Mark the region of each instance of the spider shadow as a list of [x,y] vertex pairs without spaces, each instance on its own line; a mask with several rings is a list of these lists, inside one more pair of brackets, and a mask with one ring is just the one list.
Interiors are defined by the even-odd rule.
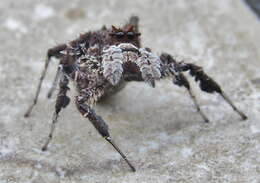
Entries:
[[[167,133],[172,134],[182,129],[188,128],[190,126],[199,123],[204,124],[203,119],[201,119],[199,114],[194,110],[193,105],[186,104],[178,104],[174,99],[169,99],[167,103],[162,103],[156,96],[158,92],[159,88],[155,88],[152,92],[151,96],[155,96],[151,99],[153,100],[152,105],[146,103],[141,100],[137,100],[134,96],[129,95],[125,96],[126,92],[122,91],[111,96],[109,96],[100,101],[97,106],[99,110],[105,111],[109,110],[109,113],[114,114],[121,120],[125,120],[131,122],[131,124],[135,129],[139,129],[141,131],[145,128],[149,128],[153,131],[163,131]],[[134,107],[133,105],[129,107],[128,102],[132,105],[134,100]],[[146,96],[142,96],[142,97],[150,98]],[[184,98],[188,96],[183,96]],[[139,92],[142,94],[142,91]],[[146,101],[147,99],[143,100]]]

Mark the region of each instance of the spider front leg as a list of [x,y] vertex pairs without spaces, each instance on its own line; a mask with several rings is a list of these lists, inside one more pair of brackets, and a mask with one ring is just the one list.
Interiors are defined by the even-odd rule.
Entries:
[[176,65],[175,70],[175,71],[180,72],[189,71],[189,74],[196,79],[194,80],[200,82],[199,85],[201,90],[205,92],[212,93],[216,92],[220,94],[223,98],[233,109],[235,111],[240,115],[243,120],[247,120],[247,116],[234,105],[233,103],[221,88],[217,82],[215,81],[205,73],[204,72],[202,68],[194,64],[182,62],[180,62]]
[[57,46],[53,48],[52,48],[47,51],[47,54],[45,62],[44,68],[41,74],[40,80],[37,87],[35,96],[33,100],[33,102],[29,107],[27,111],[24,115],[24,117],[29,117],[33,108],[37,103],[38,97],[41,89],[42,83],[45,77],[50,61],[51,57],[57,57],[57,58],[61,56],[61,55],[60,51],[64,50],[67,47],[66,44],[62,44]]
[[49,143],[50,143],[51,139],[52,139],[53,135],[56,125],[58,118],[58,116],[62,108],[64,108],[69,104],[70,100],[68,96],[66,95],[68,90],[69,90],[68,85],[69,81],[67,77],[64,74],[61,79],[59,84],[60,86],[58,95],[56,100],[55,111],[53,115],[51,127],[51,130],[48,136],[48,138],[46,142],[42,148],[43,151],[46,151]]
[[89,120],[93,125],[102,137],[104,137],[114,148],[121,156],[126,162],[129,166],[133,172],[135,172],[135,168],[134,167],[129,161],[119,148],[113,141],[108,131],[108,126],[102,118],[95,113],[94,109],[90,107],[87,103],[87,102],[91,97],[93,94],[91,90],[83,92],[78,96],[76,98],[76,105],[80,113],[85,117],[89,119]]

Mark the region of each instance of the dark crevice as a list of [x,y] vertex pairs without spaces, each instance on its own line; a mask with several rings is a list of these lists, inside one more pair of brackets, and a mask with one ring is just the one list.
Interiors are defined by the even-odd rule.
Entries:
[[244,1],[258,17],[259,19],[260,17],[260,0],[244,0]]

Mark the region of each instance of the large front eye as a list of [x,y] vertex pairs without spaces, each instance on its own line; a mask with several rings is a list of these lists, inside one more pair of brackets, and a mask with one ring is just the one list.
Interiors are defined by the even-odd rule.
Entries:
[[127,32],[127,38],[129,39],[133,39],[135,35],[134,32]]
[[124,37],[124,32],[119,32],[115,33],[116,37],[120,39]]

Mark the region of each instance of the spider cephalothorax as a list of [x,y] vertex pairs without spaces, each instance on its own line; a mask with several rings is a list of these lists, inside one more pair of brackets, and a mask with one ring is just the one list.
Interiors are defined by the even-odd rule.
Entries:
[[52,137],[59,114],[62,108],[64,108],[69,104],[70,100],[67,94],[69,81],[75,82],[78,92],[75,101],[78,111],[92,123],[97,130],[121,155],[134,172],[136,170],[112,140],[109,133],[108,126],[102,118],[96,114],[93,108],[93,104],[105,97],[109,96],[123,88],[128,81],[143,81],[155,88],[155,82],[162,79],[171,77],[175,85],[185,87],[194,102],[195,106],[205,122],[210,122],[201,109],[191,89],[188,81],[182,72],[189,71],[190,75],[198,82],[202,91],[210,93],[219,93],[243,119],[247,119],[246,115],[238,109],[231,101],[216,82],[204,72],[202,68],[192,63],[186,63],[184,59],[180,61],[165,52],[159,56],[155,54],[148,48],[144,48],[140,47],[140,34],[138,31],[138,17],[133,16],[126,25],[121,28],[115,28],[113,25],[111,29],[104,27],[98,31],[90,32],[80,35],[78,39],[72,41],[66,44],[62,44],[48,50],[46,62],[41,77],[33,103],[26,112],[25,117],[28,117],[37,101],[41,86],[51,57],[57,57],[60,61],[59,67],[52,87],[47,97],[50,97],[57,82],[59,79],[59,92],[57,96],[51,131],[47,141],[41,150],[46,150],[49,143]]

